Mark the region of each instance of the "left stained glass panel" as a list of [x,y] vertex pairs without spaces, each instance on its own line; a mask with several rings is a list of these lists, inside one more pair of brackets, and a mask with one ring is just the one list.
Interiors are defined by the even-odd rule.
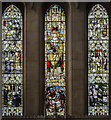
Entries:
[[3,13],[2,20],[2,116],[22,116],[23,114],[23,23],[22,14],[19,9],[15,5],[11,5],[7,7]]

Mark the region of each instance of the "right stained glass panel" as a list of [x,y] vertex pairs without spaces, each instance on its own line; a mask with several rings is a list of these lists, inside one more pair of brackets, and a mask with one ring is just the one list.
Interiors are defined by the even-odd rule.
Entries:
[[96,4],[91,10],[88,16],[88,115],[109,115],[109,22],[108,15],[106,10],[102,5],[98,4]]

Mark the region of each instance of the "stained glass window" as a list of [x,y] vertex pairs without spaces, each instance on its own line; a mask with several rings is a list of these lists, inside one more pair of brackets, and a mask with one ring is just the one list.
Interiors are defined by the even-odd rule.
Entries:
[[66,33],[65,16],[65,14],[63,10],[59,5],[55,4],[48,9],[45,15],[45,85],[46,103],[45,105],[46,109],[45,108],[47,117],[48,116],[55,115],[61,115],[61,116],[65,115],[66,97],[66,89],[65,68],[65,51]]
[[109,115],[109,22],[108,15],[106,10],[102,5],[98,4],[96,4],[91,10],[88,16],[88,115]]
[[22,116],[23,114],[23,22],[22,15],[19,9],[15,5],[11,5],[7,7],[3,13],[2,20],[2,116]]

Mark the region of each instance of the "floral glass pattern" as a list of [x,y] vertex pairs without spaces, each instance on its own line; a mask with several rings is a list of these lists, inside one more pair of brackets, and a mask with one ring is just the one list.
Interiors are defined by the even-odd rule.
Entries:
[[23,23],[22,14],[19,9],[14,5],[9,5],[4,11],[2,17],[2,116],[22,116],[23,114]]
[[66,89],[65,68],[65,51],[66,33],[65,16],[65,14],[62,8],[58,5],[54,4],[48,9],[45,15],[45,86],[46,104],[46,114],[47,116],[56,115],[65,115],[66,95]]
[[109,20],[108,15],[106,10],[102,5],[98,4],[96,4],[91,10],[89,13],[88,18],[88,115],[109,115]]

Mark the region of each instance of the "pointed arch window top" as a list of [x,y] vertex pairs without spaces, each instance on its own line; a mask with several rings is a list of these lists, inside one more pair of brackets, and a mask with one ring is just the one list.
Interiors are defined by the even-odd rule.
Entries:
[[107,10],[101,5],[100,4],[96,4],[96,5],[92,7],[91,11],[89,13],[88,18],[108,18]]
[[3,28],[2,32],[3,36],[2,34],[2,40],[20,40],[18,41],[23,40],[23,32],[22,34],[23,28],[23,23],[22,14],[19,8],[14,5],[11,5],[9,6],[4,10],[2,18],[2,30]]
[[51,6],[47,11],[45,15],[45,21],[65,21],[65,15],[64,11],[59,5],[55,4]]
[[22,15],[20,9],[18,8],[14,5],[11,5],[7,7],[3,14],[3,17],[6,18],[13,18],[11,19],[16,18],[17,19],[18,17],[18,19],[22,18]]

